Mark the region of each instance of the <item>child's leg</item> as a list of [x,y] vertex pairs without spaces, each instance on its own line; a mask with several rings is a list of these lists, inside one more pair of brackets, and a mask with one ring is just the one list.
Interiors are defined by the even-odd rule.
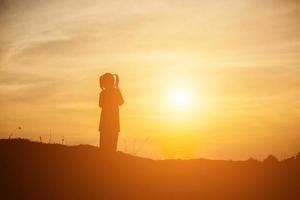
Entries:
[[115,153],[117,150],[118,136],[118,132],[101,132],[100,135],[100,147],[101,151],[109,153]]
[[109,136],[110,134],[106,132],[101,132],[100,135],[100,150],[103,152],[108,152],[110,148],[110,143],[109,145],[110,141]]
[[101,148],[101,132],[99,130],[99,148]]
[[114,132],[110,135],[112,135],[111,138],[112,139],[111,142],[111,148],[112,152],[117,152],[118,138],[118,134],[119,136],[118,132]]

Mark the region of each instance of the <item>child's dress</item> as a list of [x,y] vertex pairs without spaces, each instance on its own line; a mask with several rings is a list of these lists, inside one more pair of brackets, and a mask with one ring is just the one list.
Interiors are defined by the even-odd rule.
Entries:
[[100,135],[100,148],[105,151],[116,151],[117,147],[118,134],[120,130],[119,107],[121,105],[125,102],[124,101],[119,89],[115,88],[109,88],[102,91],[101,91],[99,99],[99,105],[102,109],[101,114],[99,127]]

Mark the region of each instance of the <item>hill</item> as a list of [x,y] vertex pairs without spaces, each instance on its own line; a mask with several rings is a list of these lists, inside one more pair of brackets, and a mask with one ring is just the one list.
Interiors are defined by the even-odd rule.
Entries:
[[22,139],[15,139],[5,140],[1,139],[0,144],[0,199],[130,199],[150,200],[165,199],[175,199],[188,200],[195,199],[266,200],[270,199],[295,200],[300,198],[300,156],[294,157],[280,161],[271,156],[262,162],[251,159],[247,161],[232,161],[199,159],[189,160],[154,160],[136,157],[119,152],[115,155],[109,157],[102,154],[97,147],[87,145],[67,146],[56,144],[45,144]]

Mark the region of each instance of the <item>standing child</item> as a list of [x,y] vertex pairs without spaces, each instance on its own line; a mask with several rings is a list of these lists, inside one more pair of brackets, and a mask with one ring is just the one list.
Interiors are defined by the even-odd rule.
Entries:
[[100,86],[102,90],[99,96],[99,105],[102,109],[101,113],[99,129],[100,135],[100,148],[102,152],[109,153],[113,153],[117,151],[118,136],[120,129],[119,110],[119,106],[123,104],[124,102],[122,95],[118,86],[119,80],[118,75],[109,73],[105,73],[104,75],[100,76]]

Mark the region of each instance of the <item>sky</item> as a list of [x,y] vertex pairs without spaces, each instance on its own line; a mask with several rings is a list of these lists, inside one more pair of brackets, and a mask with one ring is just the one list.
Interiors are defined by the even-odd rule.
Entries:
[[[121,118],[121,131],[119,137],[119,150],[136,155],[157,159],[173,158],[247,159],[251,157],[261,160],[271,153],[280,158],[292,157],[300,150],[300,2],[296,0],[229,0],[225,1],[209,0],[151,0],[97,0],[84,1],[80,0],[0,0],[0,138],[21,137],[44,142],[62,142],[62,137],[67,145],[85,144],[98,145],[99,138],[98,127],[100,112],[98,105],[99,87],[99,75],[108,72],[117,73],[120,78],[120,87],[126,103],[120,108]],[[182,91],[189,102],[185,105],[178,104],[175,96]]]

